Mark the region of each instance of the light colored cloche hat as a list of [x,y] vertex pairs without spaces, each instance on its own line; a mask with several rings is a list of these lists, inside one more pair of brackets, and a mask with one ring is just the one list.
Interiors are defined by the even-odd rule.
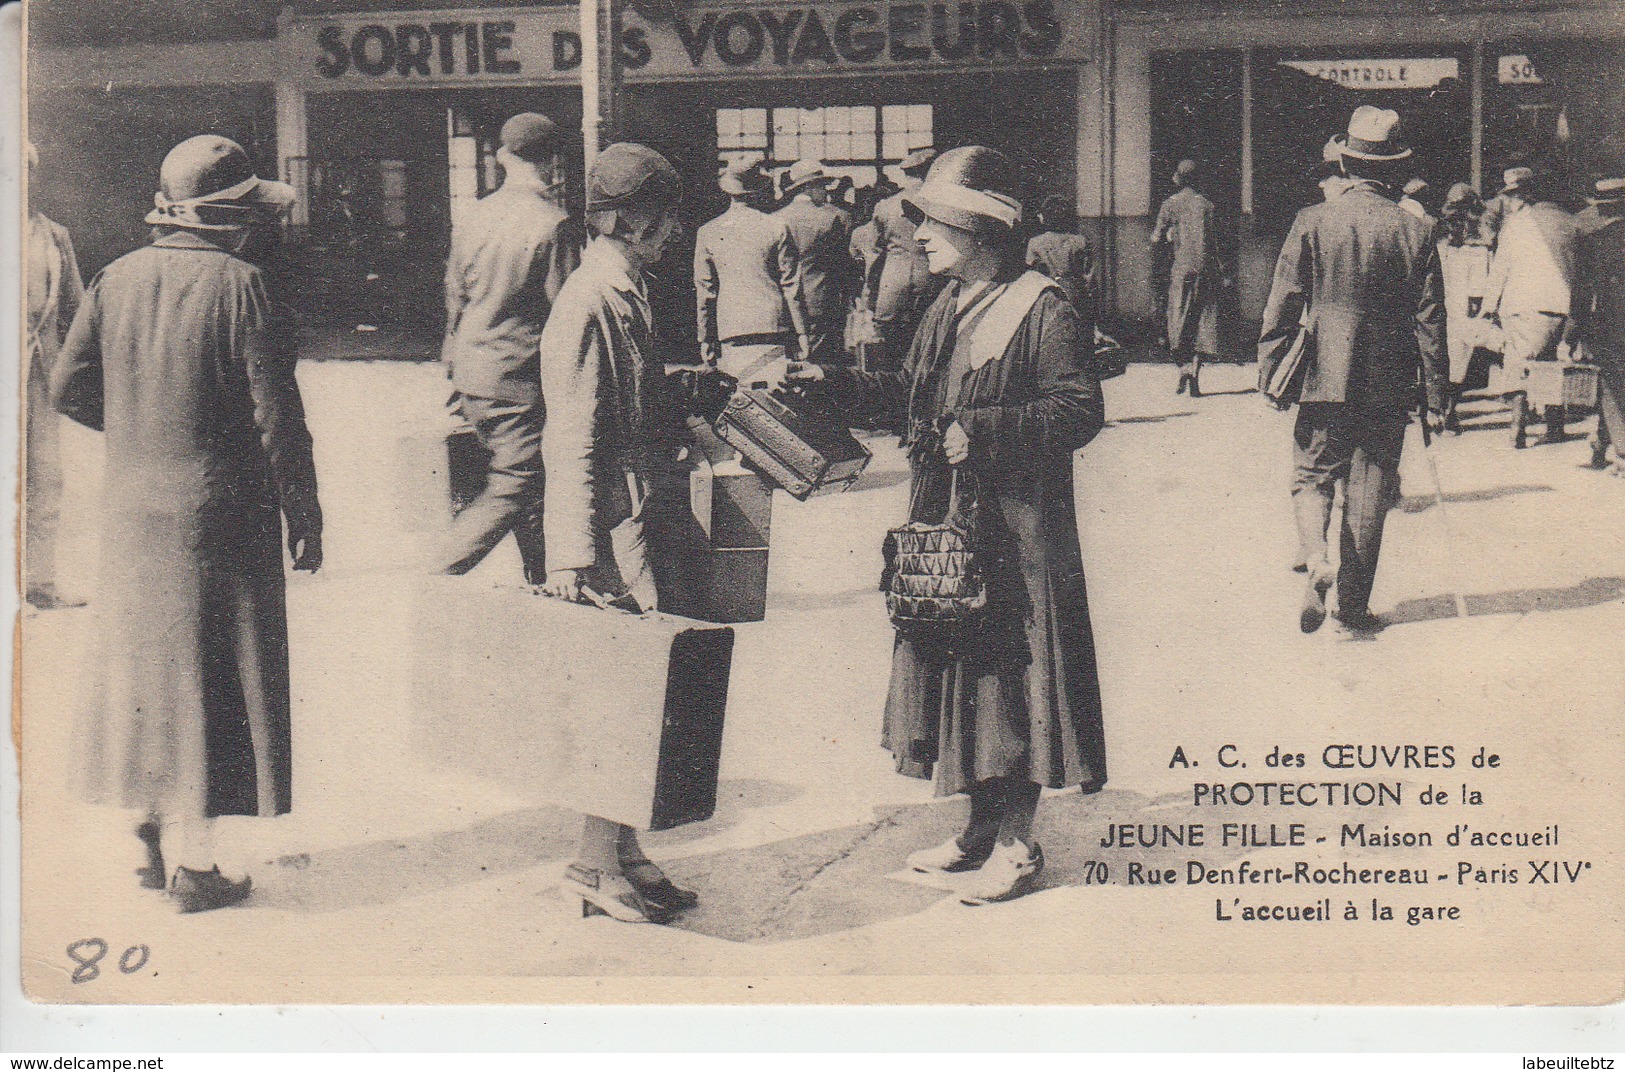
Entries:
[[983,146],[964,146],[947,151],[935,159],[921,186],[904,197],[903,206],[907,217],[916,222],[927,217],[963,230],[982,232],[1016,229],[1023,217],[1022,203],[1015,195],[1015,167],[1002,152]]
[[788,170],[784,184],[784,194],[790,195],[809,185],[821,185],[827,183],[829,176],[822,161],[814,159],[804,159],[794,162]]
[[194,230],[223,231],[275,219],[296,201],[295,191],[288,184],[256,177],[246,152],[238,143],[217,135],[197,135],[179,143],[166,156],[160,167],[160,188],[154,197],[155,208],[144,217],[147,224],[175,226]]
[[1368,105],[1360,105],[1352,114],[1346,134],[1337,136],[1334,140],[1342,157],[1379,162],[1404,160],[1412,156],[1412,150],[1397,141],[1401,122],[1399,114],[1395,110],[1378,108]]

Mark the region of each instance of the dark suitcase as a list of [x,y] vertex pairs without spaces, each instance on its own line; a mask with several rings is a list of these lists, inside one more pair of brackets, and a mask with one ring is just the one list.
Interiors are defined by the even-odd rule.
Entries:
[[446,435],[446,448],[449,475],[451,511],[455,516],[477,499],[486,487],[492,455],[480,442],[473,430],[465,426]]
[[794,400],[793,406],[764,389],[743,389],[736,392],[715,424],[718,435],[742,454],[746,460],[800,501],[814,494],[843,490],[856,480],[870,460],[870,454],[842,421],[804,399]]
[[497,781],[518,795],[647,830],[661,830],[712,817],[716,803],[721,745],[734,635],[732,628],[659,613],[636,615],[556,600],[525,587],[487,585],[465,578],[418,579],[413,597],[412,718],[427,753],[444,764]]

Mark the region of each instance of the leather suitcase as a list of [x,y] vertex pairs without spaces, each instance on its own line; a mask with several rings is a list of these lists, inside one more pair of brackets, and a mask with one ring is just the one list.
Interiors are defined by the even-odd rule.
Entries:
[[767,478],[741,465],[738,452],[721,441],[703,419],[695,418],[689,422],[692,448],[687,493],[691,511],[706,539],[688,564],[703,593],[703,609],[688,612],[707,621],[727,623],[765,620],[773,489]]
[[442,763],[497,781],[518,795],[647,830],[661,830],[710,818],[715,811],[722,737],[734,635],[732,628],[659,613],[640,615],[563,602],[520,586],[494,586],[454,576],[415,579],[412,614],[412,719],[424,750]]
[[870,454],[844,423],[804,399],[794,400],[794,407],[765,389],[742,389],[735,393],[716,423],[717,434],[747,460],[800,501],[819,493],[843,490],[857,479],[870,460]]

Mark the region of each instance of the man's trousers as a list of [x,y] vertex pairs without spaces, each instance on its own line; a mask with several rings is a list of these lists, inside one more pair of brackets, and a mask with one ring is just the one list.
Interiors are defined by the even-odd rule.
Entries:
[[482,445],[492,454],[485,490],[454,519],[438,564],[440,571],[455,575],[470,572],[511,530],[518,544],[527,582],[540,585],[545,579],[545,546],[543,536],[543,509],[545,481],[541,450],[545,411],[542,403],[518,403],[466,395],[459,396],[459,409]]
[[1403,410],[1373,414],[1349,403],[1305,403],[1299,406],[1294,433],[1295,474],[1293,492],[1301,545],[1311,569],[1328,555],[1326,535],[1337,480],[1345,479],[1345,502],[1341,528],[1341,547],[1337,581],[1339,613],[1344,616],[1368,611],[1387,513],[1395,505],[1399,491],[1399,464],[1409,414]]

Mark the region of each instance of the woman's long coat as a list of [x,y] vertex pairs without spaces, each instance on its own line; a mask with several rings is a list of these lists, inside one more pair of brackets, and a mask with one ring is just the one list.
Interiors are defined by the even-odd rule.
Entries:
[[101,649],[87,669],[93,677],[80,751],[90,800],[116,806],[151,809],[168,818],[281,814],[291,805],[288,643],[282,558],[282,511],[292,531],[316,534],[321,525],[310,439],[295,378],[291,325],[272,304],[259,269],[194,233],[177,231],[112,263],[94,282],[72,326],[52,378],[52,402],[64,415],[107,434],[100,591],[95,603]]
[[1073,453],[1091,440],[1104,424],[1102,393],[1091,364],[1093,325],[1084,322],[1057,287],[1043,291],[1001,356],[965,373],[961,385],[944,383],[953,352],[958,285],[951,283],[927,311],[903,369],[893,374],[830,370],[829,395],[849,411],[906,414],[912,473],[910,521],[941,522],[947,510],[951,474],[936,429],[956,419],[970,436],[970,458],[962,468],[977,487],[980,544],[989,563],[989,612],[976,642],[955,655],[934,642],[897,638],[882,738],[903,774],[937,778],[937,792],[948,796],[990,777],[1017,776],[1054,788],[1104,783],[1106,768],[1100,694],[1073,496]]
[[1153,243],[1163,243],[1170,247],[1169,281],[1166,302],[1166,329],[1169,347],[1176,353],[1219,354],[1221,350],[1219,311],[1222,271],[1215,249],[1214,204],[1198,192],[1186,186],[1168,198],[1160,207],[1153,234]]

